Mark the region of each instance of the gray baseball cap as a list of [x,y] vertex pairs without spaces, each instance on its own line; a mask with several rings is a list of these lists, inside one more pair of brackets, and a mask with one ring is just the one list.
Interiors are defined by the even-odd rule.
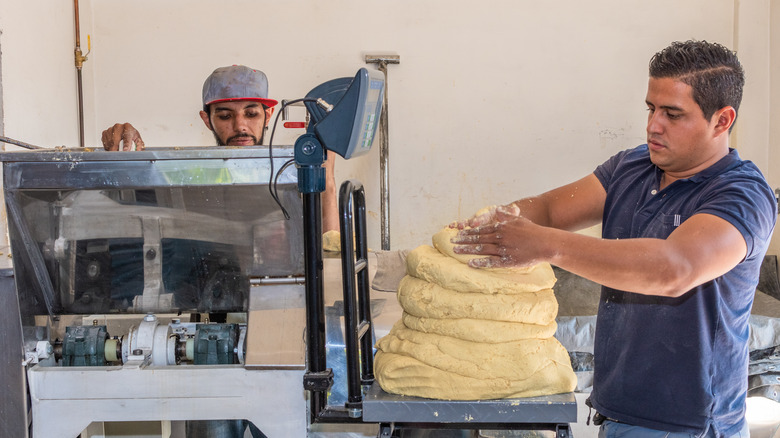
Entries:
[[268,81],[266,76],[262,71],[241,65],[230,66],[217,68],[206,80],[203,85],[202,96],[204,105],[209,105],[213,103],[236,100],[251,100],[258,101],[271,108],[279,103],[275,100],[268,98]]

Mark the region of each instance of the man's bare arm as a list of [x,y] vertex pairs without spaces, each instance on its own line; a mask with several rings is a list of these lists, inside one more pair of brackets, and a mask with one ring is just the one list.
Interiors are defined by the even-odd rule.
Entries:
[[461,229],[504,221],[521,216],[539,225],[573,231],[595,225],[601,221],[606,197],[606,193],[603,187],[595,175],[591,174],[582,179],[534,197],[524,198],[503,206],[495,206],[485,209],[469,219],[453,223],[449,226]]
[[550,227],[540,226],[524,218],[503,222],[497,222],[461,232],[462,236],[453,241],[457,244],[466,243],[456,247],[456,252],[489,255],[493,257],[472,261],[474,267],[526,266],[541,262],[547,262],[603,285],[621,290],[649,295],[680,296],[692,288],[726,273],[746,257],[747,246],[741,233],[726,220],[710,214],[697,214],[688,219],[665,239],[643,238],[616,240],[595,238]]
[[330,152],[324,166],[326,169],[326,185],[325,190],[322,194],[321,198],[322,212],[322,233],[333,230],[340,230],[337,191],[335,184],[335,161],[336,153]]

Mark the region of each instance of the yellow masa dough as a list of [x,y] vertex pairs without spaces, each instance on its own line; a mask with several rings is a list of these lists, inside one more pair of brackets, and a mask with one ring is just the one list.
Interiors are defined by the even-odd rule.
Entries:
[[[375,366],[375,375],[379,384],[386,392],[426,398],[456,400],[473,400],[530,397],[569,392],[576,387],[576,378],[569,364],[562,364],[552,361],[547,364],[525,379],[517,380],[487,376],[476,377],[466,376],[439,369],[421,362],[413,357],[380,351],[376,353]],[[516,365],[522,368],[522,357]]]
[[403,309],[409,314],[420,317],[441,318],[466,318],[527,323],[532,324],[547,325],[554,321],[559,308],[552,289],[547,289],[510,295],[502,294],[489,295],[478,293],[469,293],[452,291],[435,284],[407,275],[399,282],[398,299]]
[[457,230],[446,228],[433,237],[434,246],[422,245],[407,255],[407,273],[398,286],[398,300],[404,310],[402,317],[385,337],[378,341],[374,364],[374,374],[382,389],[392,393],[437,399],[470,400],[541,396],[572,391],[576,386],[576,380],[567,351],[554,337],[558,307],[552,288],[556,280],[551,266],[545,262],[528,268],[476,269],[468,266],[468,261],[476,256],[455,254],[451,240]]
[[[468,264],[469,260],[488,257],[487,256],[466,254],[458,254],[454,252],[454,244],[450,241],[459,233],[459,229],[446,227],[433,235],[432,240],[433,245],[439,252],[460,262]],[[527,267],[524,271],[528,271]]]
[[491,344],[467,341],[451,337],[425,333],[406,328],[399,320],[390,333],[378,341],[378,348],[387,353],[402,354],[439,369],[465,376],[479,378],[487,376],[512,380],[525,380],[552,362],[557,362],[570,365],[570,360],[567,352],[555,338],[537,339],[527,339],[509,342]]
[[323,244],[323,250],[327,252],[340,252],[341,248],[340,232],[336,230],[329,230],[323,234],[322,238]]
[[407,257],[407,273],[412,276],[438,285],[444,288],[460,292],[474,292],[486,294],[515,294],[553,288],[556,280],[551,266],[547,263],[541,263],[527,269],[517,271],[505,269],[498,270],[476,269],[443,254],[430,245],[422,245],[410,252]]
[[419,317],[403,312],[402,319],[405,326],[409,328],[420,332],[441,335],[474,342],[495,343],[508,342],[525,339],[540,339],[552,337],[557,329],[556,321],[546,325],[529,324],[512,322],[484,320],[469,318],[446,319]]

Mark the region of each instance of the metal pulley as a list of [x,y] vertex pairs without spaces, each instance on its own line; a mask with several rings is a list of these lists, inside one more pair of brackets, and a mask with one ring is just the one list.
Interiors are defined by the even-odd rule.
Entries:
[[122,362],[126,364],[130,362],[148,362],[153,365],[161,366],[168,365],[175,365],[177,361],[176,356],[177,336],[173,335],[170,325],[160,325],[158,318],[152,314],[148,314],[138,326],[131,328],[126,341],[122,345]]

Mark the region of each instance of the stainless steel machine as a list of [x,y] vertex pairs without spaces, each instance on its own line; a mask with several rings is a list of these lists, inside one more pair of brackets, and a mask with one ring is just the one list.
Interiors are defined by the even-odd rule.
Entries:
[[[304,362],[302,334],[304,326],[302,208],[293,168],[287,163],[293,154],[290,148],[275,148],[273,160],[266,148],[191,148],[115,154],[85,150],[6,153],[1,155],[18,302],[8,334],[22,330],[27,389],[16,362],[14,390],[5,392],[3,406],[19,405],[29,391],[29,410],[20,410],[19,422],[31,421],[35,437],[75,437],[93,421],[239,419],[262,425],[269,436],[306,435],[306,400],[301,383]],[[269,180],[290,217],[286,218],[269,192]],[[287,328],[290,334],[285,340],[275,336]],[[296,338],[298,346],[278,343]]]
[[[327,149],[350,159],[369,150],[381,107],[383,81],[363,70],[356,78],[331,81],[313,90],[306,102],[314,123],[293,147],[201,148],[164,148],[121,153],[76,149],[0,153],[14,269],[0,271],[0,419],[0,436],[74,438],[95,422],[144,421],[187,422],[196,428],[200,420],[235,431],[233,436],[312,437],[318,424],[335,424],[335,436],[344,436],[351,427],[374,423],[372,432],[382,437],[397,436],[410,429],[549,429],[559,437],[571,436],[567,424],[577,420],[574,394],[526,399],[470,402],[438,401],[388,395],[373,382],[373,341],[395,321],[378,328],[384,301],[370,297],[363,186],[350,180],[340,187],[342,258],[326,261],[341,272],[323,271],[319,193],[324,189],[323,160]],[[324,274],[338,275],[340,288],[335,298],[324,291]],[[334,107],[316,99],[338,102]]]

